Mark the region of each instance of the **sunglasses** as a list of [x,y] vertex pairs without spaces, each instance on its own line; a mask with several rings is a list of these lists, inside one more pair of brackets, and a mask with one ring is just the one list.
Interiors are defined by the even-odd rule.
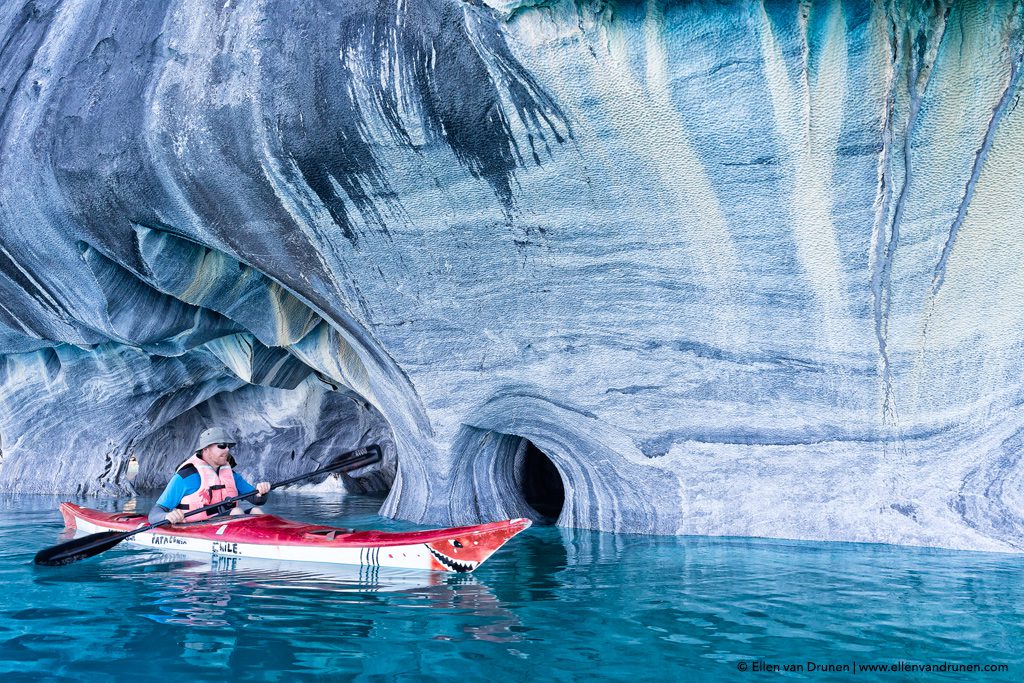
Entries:
[[218,443],[214,445],[223,450],[228,450],[235,444],[227,443]]

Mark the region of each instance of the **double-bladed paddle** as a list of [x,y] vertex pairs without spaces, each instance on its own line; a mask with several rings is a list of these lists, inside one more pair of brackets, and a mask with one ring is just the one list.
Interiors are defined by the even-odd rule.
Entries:
[[[150,524],[128,531],[115,531],[99,532],[71,540],[39,551],[33,560],[37,565],[58,566],[69,564],[102,553],[134,535],[171,523],[166,520]],[[379,445],[375,444],[339,455],[331,463],[312,472],[294,477],[271,485],[270,490],[322,474],[342,470],[351,471],[377,463],[382,459],[382,452]],[[257,490],[243,495],[240,495],[185,513],[185,517],[225,507],[235,502],[247,499],[258,495]]]

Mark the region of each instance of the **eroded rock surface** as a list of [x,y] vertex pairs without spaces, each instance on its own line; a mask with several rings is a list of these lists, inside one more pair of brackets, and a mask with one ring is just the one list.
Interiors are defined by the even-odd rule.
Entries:
[[338,451],[383,440],[389,459],[380,471],[345,485],[361,490],[391,487],[384,513],[433,524],[555,511],[561,524],[623,531],[773,536],[1008,550],[1024,548],[1022,393],[1024,110],[1018,107],[1024,39],[1021,3],[804,2],[730,3],[406,0],[371,2],[38,2],[0,5],[0,487],[8,490],[124,493],[128,455],[141,461],[136,487],[159,486],[211,420],[238,426],[247,471],[265,478],[297,474]]

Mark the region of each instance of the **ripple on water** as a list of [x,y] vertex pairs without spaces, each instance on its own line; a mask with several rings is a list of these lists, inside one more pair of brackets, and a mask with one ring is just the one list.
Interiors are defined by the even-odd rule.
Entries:
[[[0,579],[8,589],[0,594],[0,674],[5,680],[155,679],[225,675],[253,680],[280,680],[283,675],[380,678],[531,679],[663,680],[670,676],[706,680],[736,680],[736,663],[758,659],[777,663],[814,661],[1007,663],[1011,672],[985,676],[985,680],[1015,680],[1024,663],[1019,644],[1023,638],[1021,557],[850,544],[823,544],[741,539],[661,538],[535,528],[516,538],[473,576],[383,569],[370,577],[352,568],[246,561],[213,563],[199,556],[120,548],[63,568],[35,568],[30,562],[35,551],[56,541],[61,527],[55,499],[28,496],[0,498]],[[275,512],[291,517],[352,527],[410,528],[406,524],[376,517],[379,499],[355,497],[339,501],[288,493],[274,498]],[[829,680],[819,674],[793,674],[792,679]]]

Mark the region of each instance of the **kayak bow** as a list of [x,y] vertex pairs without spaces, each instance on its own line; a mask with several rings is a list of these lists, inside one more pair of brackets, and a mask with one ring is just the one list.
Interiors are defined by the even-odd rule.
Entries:
[[[272,515],[240,515],[214,518],[203,522],[158,527],[127,539],[125,543],[152,548],[201,553],[224,557],[247,557],[342,564],[463,572],[472,572],[511,538],[531,525],[528,519],[516,519],[470,526],[407,532],[361,531],[291,521]],[[66,526],[88,533],[132,530],[148,524],[146,516],[126,513],[107,513],[65,502],[60,507]]]

